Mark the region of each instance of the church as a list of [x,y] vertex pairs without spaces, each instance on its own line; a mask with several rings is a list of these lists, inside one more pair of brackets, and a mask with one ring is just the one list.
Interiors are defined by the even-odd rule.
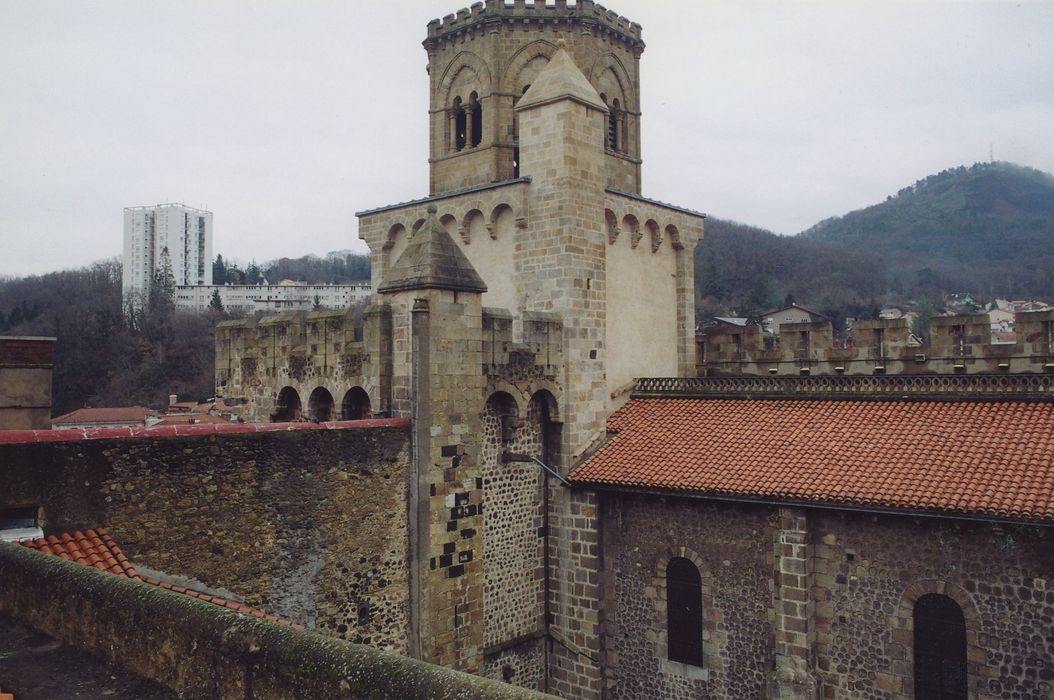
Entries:
[[[0,445],[8,469],[5,507],[39,507],[55,530],[103,525],[134,561],[231,590],[252,605],[315,631],[530,690],[574,698],[1054,698],[1054,379],[1051,375],[698,377],[694,316],[694,248],[705,232],[702,213],[641,196],[640,26],[588,0],[548,4],[488,0],[428,24],[430,192],[416,200],[359,211],[359,236],[371,248],[373,300],[361,313],[324,311],[224,322],[216,329],[216,394],[244,406],[249,425],[110,435],[24,436]],[[53,480],[85,493],[79,500],[32,483],[42,462]],[[190,532],[217,533],[211,547],[199,548]]]

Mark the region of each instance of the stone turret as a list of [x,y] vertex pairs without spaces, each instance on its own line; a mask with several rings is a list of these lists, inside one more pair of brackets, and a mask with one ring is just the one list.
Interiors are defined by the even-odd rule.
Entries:
[[411,598],[411,654],[428,661],[472,672],[483,669],[483,599],[482,486],[479,472],[480,398],[484,388],[482,347],[483,333],[481,296],[487,286],[438,220],[435,205],[428,207],[428,217],[389,271],[378,292],[392,307],[394,415],[413,418],[414,472],[409,486]]

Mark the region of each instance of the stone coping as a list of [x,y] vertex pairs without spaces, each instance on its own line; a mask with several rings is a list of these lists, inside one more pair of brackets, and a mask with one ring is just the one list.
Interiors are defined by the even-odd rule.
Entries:
[[366,698],[429,698],[514,700],[551,697],[376,649],[246,616],[174,593],[12,544],[0,542],[0,610],[62,641],[174,689],[181,697]]
[[316,423],[309,422],[172,425],[148,427],[119,427],[47,430],[12,430],[0,431],[0,444],[25,444],[63,442],[102,439],[152,438],[185,437],[206,435],[287,432],[322,430],[351,430],[408,427],[411,423],[410,419],[400,418],[386,418]]

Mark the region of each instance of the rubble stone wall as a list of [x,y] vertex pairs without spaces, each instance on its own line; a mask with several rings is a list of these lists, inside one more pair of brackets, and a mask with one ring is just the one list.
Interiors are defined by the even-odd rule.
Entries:
[[252,605],[332,636],[405,652],[407,617],[407,484],[409,465],[409,428],[407,420],[336,424],[334,429],[279,429],[257,432],[250,426],[224,426],[211,432],[153,428],[138,429],[136,437],[115,437],[123,431],[77,431],[11,431],[0,442],[0,507],[43,507],[46,535],[104,525],[132,561],[169,574],[192,577],[211,587],[229,589]]

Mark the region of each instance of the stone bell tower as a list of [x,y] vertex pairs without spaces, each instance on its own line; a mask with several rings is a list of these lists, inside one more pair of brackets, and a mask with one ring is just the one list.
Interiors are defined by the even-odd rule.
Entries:
[[515,106],[556,51],[557,39],[564,39],[568,53],[602,99],[605,107],[604,131],[599,137],[605,152],[606,186],[639,195],[641,158],[640,135],[639,60],[644,48],[640,26],[588,0],[579,0],[573,7],[561,0],[550,6],[540,0],[529,6],[522,0],[506,5],[505,0],[487,0],[430,23],[424,46],[429,56],[430,96],[430,194],[437,194],[520,177],[519,130]]

